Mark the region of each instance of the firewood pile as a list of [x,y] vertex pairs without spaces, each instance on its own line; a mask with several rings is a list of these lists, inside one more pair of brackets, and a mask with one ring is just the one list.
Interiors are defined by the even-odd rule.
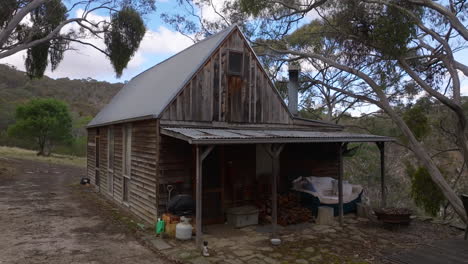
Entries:
[[[278,224],[283,226],[302,223],[305,222],[310,222],[314,220],[314,219],[310,210],[301,206],[299,198],[296,194],[292,193],[288,193],[283,195],[279,195],[278,200]],[[271,222],[271,199],[264,204],[260,207],[260,218],[261,222]]]

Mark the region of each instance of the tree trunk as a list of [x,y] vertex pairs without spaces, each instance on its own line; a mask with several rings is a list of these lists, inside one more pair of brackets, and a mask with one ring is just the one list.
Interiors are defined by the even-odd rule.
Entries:
[[396,113],[395,113],[391,107],[387,102],[383,102],[385,110],[391,117],[396,124],[407,138],[409,141],[411,149],[415,155],[428,171],[431,177],[434,182],[440,189],[444,195],[450,203],[456,212],[465,223],[467,222],[467,216],[465,211],[461,200],[447,182],[427,152],[416,138],[412,132],[401,117]]

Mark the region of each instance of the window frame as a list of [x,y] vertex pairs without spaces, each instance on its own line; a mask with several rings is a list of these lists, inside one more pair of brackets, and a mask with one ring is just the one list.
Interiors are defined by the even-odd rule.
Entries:
[[[228,49],[227,52],[227,72],[228,76],[238,76],[242,77],[243,76],[244,68],[244,53],[242,50],[232,49]],[[240,54],[241,58],[240,67],[240,72],[237,72],[231,71],[230,65],[231,61],[231,53],[233,53]]]

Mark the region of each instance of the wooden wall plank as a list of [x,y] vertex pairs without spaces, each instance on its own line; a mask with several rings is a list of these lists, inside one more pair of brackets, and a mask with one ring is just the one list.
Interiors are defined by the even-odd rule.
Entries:
[[[197,72],[187,86],[183,90],[165,110],[161,116],[161,120],[188,121],[223,121],[241,123],[290,124],[291,120],[286,107],[282,104],[281,99],[275,91],[261,65],[237,30],[231,35]],[[227,76],[228,54],[229,50],[243,51],[243,61],[244,67],[242,77]]]

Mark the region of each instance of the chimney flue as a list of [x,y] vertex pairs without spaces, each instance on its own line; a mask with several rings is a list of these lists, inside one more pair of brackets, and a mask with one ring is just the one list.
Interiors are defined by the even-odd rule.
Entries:
[[293,116],[297,116],[298,114],[298,99],[299,79],[300,67],[298,63],[296,62],[290,62],[288,66],[289,79],[288,86],[288,107]]

